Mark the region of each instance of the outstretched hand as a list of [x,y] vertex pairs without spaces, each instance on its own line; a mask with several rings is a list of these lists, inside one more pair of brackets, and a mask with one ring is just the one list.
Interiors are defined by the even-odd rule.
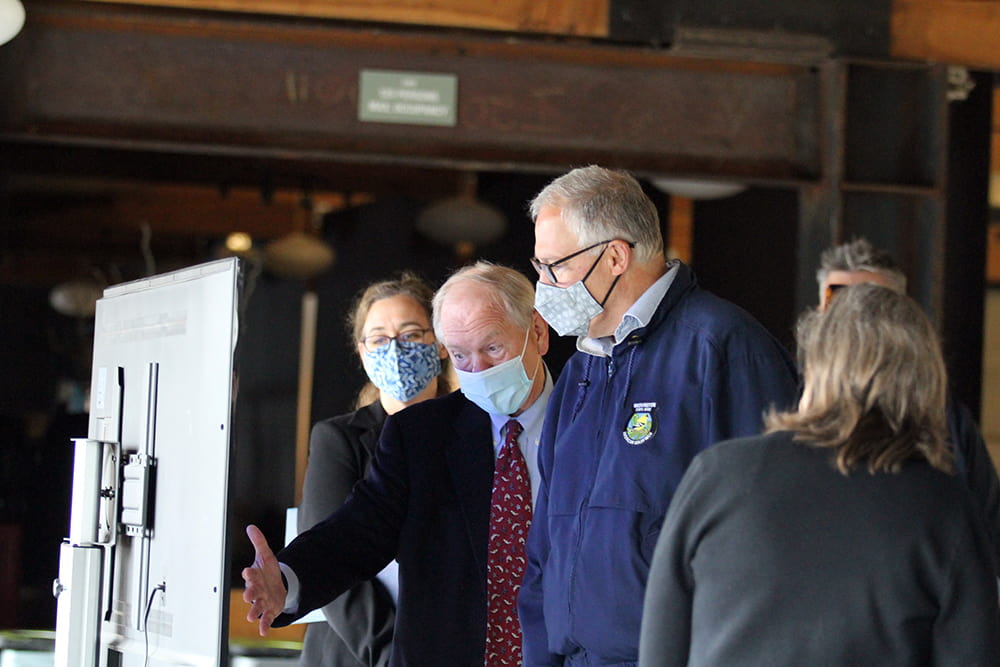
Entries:
[[262,532],[254,525],[249,525],[246,530],[248,536],[255,550],[255,559],[252,565],[242,570],[242,577],[246,583],[243,599],[251,605],[246,617],[249,622],[259,622],[259,635],[265,636],[274,620],[281,612],[285,605],[286,592],[278,562]]

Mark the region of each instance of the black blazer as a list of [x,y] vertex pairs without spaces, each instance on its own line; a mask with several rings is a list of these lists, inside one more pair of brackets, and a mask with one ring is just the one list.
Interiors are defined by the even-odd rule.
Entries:
[[[489,416],[457,391],[446,396],[417,404],[387,418],[369,475],[357,485],[345,504],[321,524],[304,533],[276,556],[294,570],[301,584],[299,616],[327,603],[362,580],[373,578],[393,557],[399,562],[400,587],[391,665],[482,665],[485,650],[487,545],[494,456]],[[274,625],[286,624],[298,616],[281,615]]]
[[[311,433],[309,458],[297,517],[298,531],[303,532],[320,522],[341,506],[357,482],[364,477],[372,459],[387,414],[378,401],[352,412],[315,423]],[[395,605],[389,593],[380,581],[373,579],[358,584],[322,608],[326,623],[310,623],[306,631],[299,665],[311,667],[385,667],[389,660],[395,617]]]

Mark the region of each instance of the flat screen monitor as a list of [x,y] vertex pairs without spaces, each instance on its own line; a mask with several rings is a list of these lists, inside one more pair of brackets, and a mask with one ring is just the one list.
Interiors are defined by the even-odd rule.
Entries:
[[[233,413],[237,375],[234,365],[238,336],[242,267],[233,257],[108,288],[97,303],[89,421],[87,440],[100,448],[101,487],[97,518],[101,558],[98,664],[102,667],[206,667],[226,664],[228,635],[230,482]],[[70,534],[72,543],[75,520],[88,514],[78,508],[76,467]],[[90,619],[76,619],[78,628]]]

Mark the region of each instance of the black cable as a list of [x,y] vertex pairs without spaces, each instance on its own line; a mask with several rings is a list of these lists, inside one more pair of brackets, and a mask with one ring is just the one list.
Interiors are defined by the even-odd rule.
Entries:
[[166,587],[165,582],[162,582],[156,586],[150,595],[145,612],[143,630],[145,642],[145,655],[144,666],[148,667],[149,663],[149,648],[148,625],[148,621],[154,599],[157,592],[161,591],[165,592]]

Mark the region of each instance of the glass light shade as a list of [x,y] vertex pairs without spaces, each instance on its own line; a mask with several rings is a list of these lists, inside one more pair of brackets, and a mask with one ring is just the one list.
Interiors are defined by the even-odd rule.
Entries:
[[25,21],[25,8],[19,0],[0,0],[0,45],[4,44],[12,39],[19,33],[23,26]]
[[660,190],[672,195],[696,200],[705,199],[718,199],[736,195],[745,190],[746,186],[740,183],[680,178],[652,178],[651,182]]
[[264,261],[267,269],[280,277],[294,279],[307,279],[315,277],[327,270],[334,263],[335,255],[333,248],[321,239],[299,231],[294,231],[270,243],[264,248]]
[[502,212],[490,205],[479,201],[467,195],[460,195],[439,201],[424,209],[417,218],[416,227],[421,233],[436,242],[449,247],[459,243],[470,243],[477,246],[495,242],[505,234],[507,229],[507,221]]

